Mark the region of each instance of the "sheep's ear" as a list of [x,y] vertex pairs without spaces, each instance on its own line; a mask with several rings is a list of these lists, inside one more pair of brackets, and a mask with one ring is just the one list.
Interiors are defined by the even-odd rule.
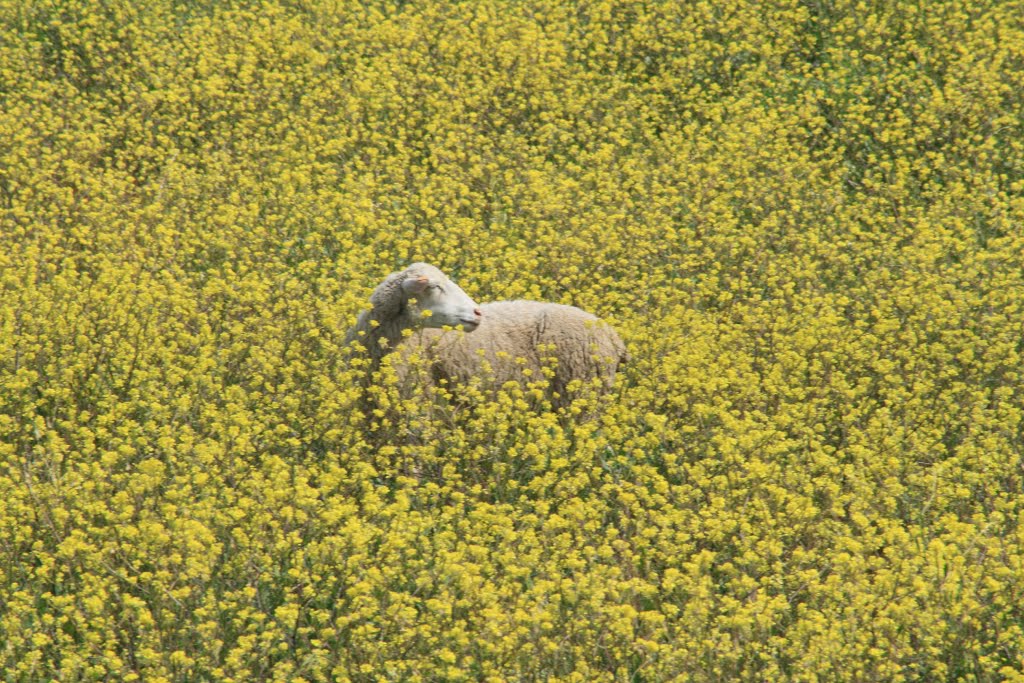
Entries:
[[409,277],[402,282],[403,289],[407,295],[418,295],[425,291],[429,285],[429,279],[424,276],[420,276],[416,277]]

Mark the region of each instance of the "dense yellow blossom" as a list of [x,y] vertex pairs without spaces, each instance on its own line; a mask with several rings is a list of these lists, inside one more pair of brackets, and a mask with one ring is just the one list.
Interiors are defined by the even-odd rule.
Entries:
[[[1020,0],[756,2],[340,0],[0,0],[0,670],[8,681],[797,681],[1024,680],[1024,7]],[[367,383],[365,363],[344,356],[343,336],[381,277],[419,259],[439,265],[478,301],[528,297],[578,305],[614,323],[633,355],[610,396],[587,395],[557,415],[544,400],[543,383],[494,389],[487,381],[400,395],[389,366]]]

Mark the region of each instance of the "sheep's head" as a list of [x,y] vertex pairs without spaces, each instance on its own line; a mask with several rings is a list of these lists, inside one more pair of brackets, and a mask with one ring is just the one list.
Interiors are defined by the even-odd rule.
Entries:
[[481,322],[482,313],[476,302],[437,268],[424,263],[414,263],[404,271],[405,277],[402,281],[402,289],[406,297],[410,314],[424,327],[440,328],[445,326],[460,327],[467,332],[475,330]]

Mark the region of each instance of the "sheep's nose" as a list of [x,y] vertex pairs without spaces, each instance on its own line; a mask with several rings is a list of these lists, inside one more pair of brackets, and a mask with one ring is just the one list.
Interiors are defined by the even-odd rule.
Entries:
[[477,307],[472,310],[477,318],[481,318],[483,314],[481,308]]

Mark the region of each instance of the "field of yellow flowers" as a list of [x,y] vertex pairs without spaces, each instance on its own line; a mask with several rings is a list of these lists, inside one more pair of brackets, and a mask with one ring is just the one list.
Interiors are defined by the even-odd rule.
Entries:
[[[1024,681],[1024,0],[809,0],[653,2],[649,0],[264,0],[0,0],[0,676],[6,681]],[[400,397],[384,376],[367,383],[343,354],[343,336],[381,277],[419,259],[439,265],[478,301],[528,297],[576,304],[614,323],[633,354],[610,396],[583,398],[562,414],[538,406],[529,389],[466,387],[458,402]],[[366,393],[388,409],[364,410]]]

